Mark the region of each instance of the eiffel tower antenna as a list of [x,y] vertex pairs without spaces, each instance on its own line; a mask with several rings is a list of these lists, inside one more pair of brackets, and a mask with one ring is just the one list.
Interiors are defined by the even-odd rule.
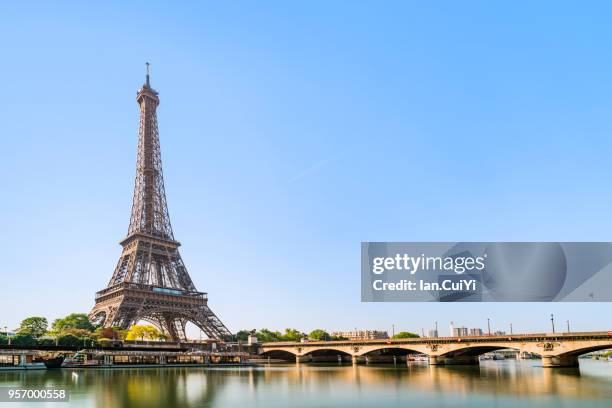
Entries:
[[197,291],[178,251],[180,244],[174,237],[168,211],[163,175],[156,110],[159,103],[158,93],[150,86],[149,62],[146,66],[146,82],[137,93],[136,99],[140,108],[136,173],[132,207],[127,237],[120,242],[123,250],[111,279],[106,288],[96,293],[95,305],[89,315],[90,320],[105,327],[119,327],[126,329],[141,320],[146,320],[156,325],[173,341],[185,340],[185,325],[191,321],[210,338],[223,339],[232,334],[208,306],[207,293]]

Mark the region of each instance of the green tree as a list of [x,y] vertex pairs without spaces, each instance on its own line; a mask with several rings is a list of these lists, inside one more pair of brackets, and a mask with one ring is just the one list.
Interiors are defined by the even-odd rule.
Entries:
[[300,341],[303,337],[307,336],[305,334],[298,330],[297,329],[287,328],[281,338],[282,340],[287,341]]
[[44,338],[38,338],[37,341],[37,345],[42,346],[52,346],[56,344],[56,343],[55,339],[46,337]]
[[73,329],[83,329],[91,332],[94,330],[94,326],[90,323],[86,314],[82,313],[73,313],[65,317],[57,319],[53,321],[52,328],[54,333],[59,334],[70,328]]
[[3,334],[0,334],[0,345],[7,345],[8,343],[8,339],[7,335]]
[[83,340],[78,338],[76,335],[68,333],[69,334],[63,334],[57,337],[57,344],[61,346],[76,347],[83,345]]
[[46,318],[42,317],[32,316],[34,317],[29,317],[23,320],[20,325],[19,333],[30,334],[36,338],[42,337],[47,331],[48,326],[48,322]]
[[87,330],[83,329],[72,328],[68,328],[63,330],[62,334],[72,334],[81,339],[86,339],[91,340],[95,338],[95,334]]
[[402,331],[391,337],[394,339],[413,338],[418,338],[421,337],[417,334],[409,332]]
[[235,335],[235,340],[238,341],[247,341],[249,336],[250,332],[249,330],[239,330]]
[[312,331],[311,331],[308,336],[311,339],[320,341],[331,340],[331,336],[325,330],[321,329],[317,329]]
[[36,344],[36,341],[32,335],[28,333],[18,333],[14,336],[11,336],[11,344],[14,345],[31,346]]
[[155,327],[151,325],[133,325],[127,333],[126,340],[165,340],[166,337]]
[[269,330],[265,328],[264,328],[259,331],[256,334],[257,337],[259,342],[274,342],[281,341],[282,335],[279,331],[274,332]]

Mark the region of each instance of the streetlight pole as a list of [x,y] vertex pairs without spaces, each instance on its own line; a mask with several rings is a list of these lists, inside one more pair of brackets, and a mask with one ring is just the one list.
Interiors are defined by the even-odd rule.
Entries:
[[395,335],[395,326],[396,325],[392,324],[392,337],[396,336]]
[[489,335],[490,337],[491,333],[490,322],[490,318],[487,318],[488,336]]
[[552,332],[554,335],[555,331],[554,320],[554,316],[555,315],[551,314],[551,320]]
[[511,322],[510,324],[510,333],[512,336],[513,332],[513,326]]
[[569,320],[565,321],[567,322],[567,331],[568,333],[572,332],[570,330],[570,324]]
[[439,322],[435,321],[435,327],[436,337],[439,337],[438,328],[438,323]]

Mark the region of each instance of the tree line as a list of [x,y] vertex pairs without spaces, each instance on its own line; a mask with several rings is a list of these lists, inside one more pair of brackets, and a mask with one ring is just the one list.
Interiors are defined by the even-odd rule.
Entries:
[[[56,345],[76,347],[98,345],[105,346],[116,340],[144,340],[163,341],[167,340],[166,336],[155,327],[151,325],[134,325],[128,330],[117,327],[101,327],[92,325],[85,313],[73,313],[61,318],[55,319],[49,328],[48,320],[44,317],[36,316],[28,317],[21,322],[18,332],[10,338],[10,344],[17,345]],[[287,328],[282,332],[264,328],[257,330],[241,330],[225,340],[247,342],[249,335],[255,335],[259,342],[300,341],[304,339],[319,341],[349,340],[346,337],[334,336],[323,329],[315,329],[308,333],[294,328]],[[392,338],[396,339],[418,337],[419,335],[406,331],[395,334]],[[0,334],[0,345],[5,345],[9,343],[9,338],[6,334]]]
[[[333,336],[323,329],[316,329],[307,334],[299,330],[292,328],[288,328],[282,333],[279,331],[274,331],[265,328],[258,330],[239,330],[234,336],[236,341],[248,341],[248,336],[252,334],[257,337],[259,342],[301,341],[303,339],[307,339],[317,341],[327,341],[348,340],[348,338],[339,336]],[[393,339],[412,338],[416,338],[420,337],[419,335],[411,332],[403,331],[392,336]]]
[[72,347],[98,345],[105,346],[116,340],[166,340],[166,336],[155,327],[151,325],[134,325],[128,330],[115,327],[106,328],[92,325],[85,313],[73,313],[61,318],[55,319],[49,328],[48,320],[44,317],[36,316],[28,317],[22,321],[17,333],[9,338],[8,333],[0,334],[0,345],[12,344],[25,346],[36,345],[49,345],[72,346]]

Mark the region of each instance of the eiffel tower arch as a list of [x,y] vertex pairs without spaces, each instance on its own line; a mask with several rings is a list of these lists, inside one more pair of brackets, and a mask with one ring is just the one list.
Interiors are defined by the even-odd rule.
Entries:
[[131,215],[127,237],[121,243],[123,250],[111,279],[106,288],[97,292],[95,298],[95,305],[89,314],[90,321],[95,324],[101,324],[105,327],[120,327],[126,329],[143,319],[155,325],[174,341],[185,340],[185,325],[191,321],[211,339],[223,339],[232,334],[209,307],[206,293],[198,291],[189,275],[178,250],[180,243],[174,238],[167,207],[162,168],[156,110],[159,103],[158,93],[150,86],[149,67],[147,62],[146,82],[137,93],[137,101],[140,107],[140,118],[138,140],[137,167]]

